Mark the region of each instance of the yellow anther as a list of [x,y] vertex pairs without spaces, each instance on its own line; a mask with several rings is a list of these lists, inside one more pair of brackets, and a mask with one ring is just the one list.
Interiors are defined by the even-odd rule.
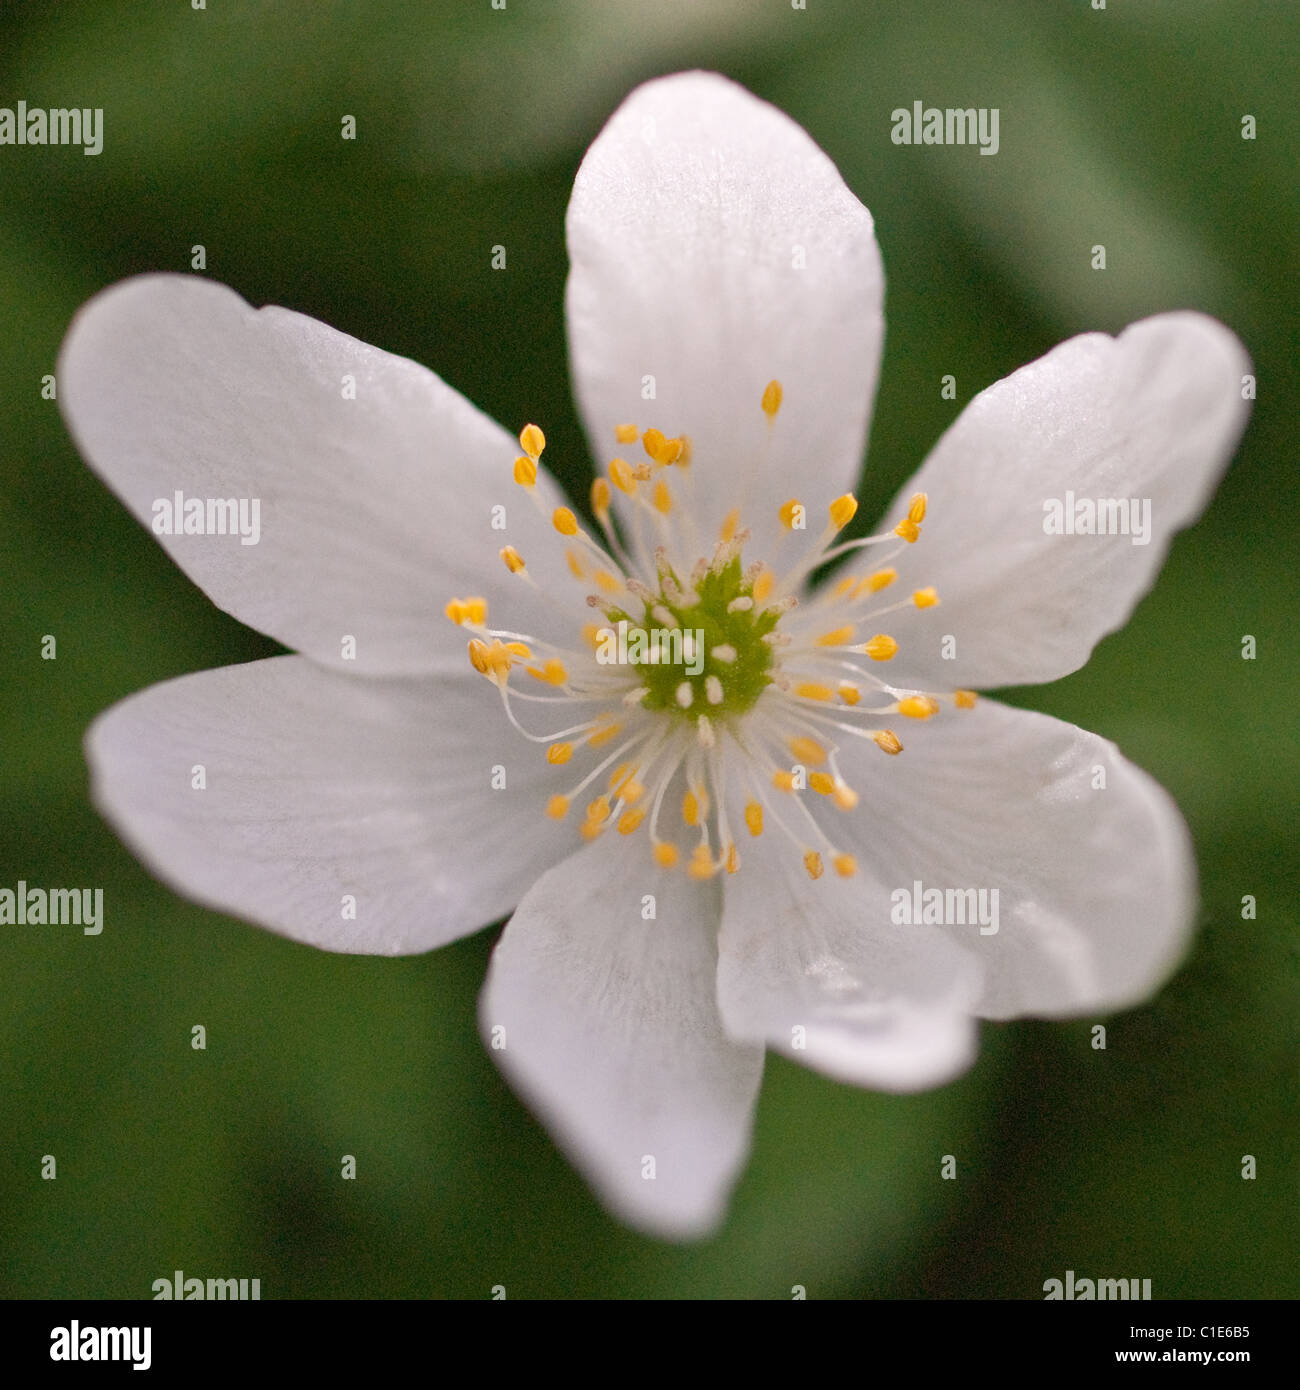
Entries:
[[500,550],[499,555],[508,570],[513,574],[517,574],[525,570],[525,561],[514,546],[506,546]]
[[880,730],[874,732],[871,736],[878,747],[887,754],[896,755],[903,751],[903,744],[891,730]]
[[894,529],[894,533],[909,543],[913,543],[918,539],[920,532],[920,527],[909,518],[904,518]]
[[518,484],[525,487],[531,487],[535,485],[538,473],[538,465],[535,459],[524,456],[520,456],[515,459],[513,473],[514,481]]
[[630,780],[623,785],[620,794],[627,803],[634,804],[645,794],[645,785],[635,780]]
[[935,588],[931,586],[913,592],[912,597],[915,605],[919,610],[935,606],[940,602],[939,597]]
[[645,451],[650,458],[657,462],[663,462],[662,456],[668,441],[660,430],[653,428],[646,430],[642,436],[642,441]]
[[694,792],[688,790],[683,797],[682,813],[683,819],[690,828],[699,825],[700,813],[699,802]]
[[669,868],[675,866],[678,861],[679,855],[676,846],[670,842],[664,841],[655,841],[652,852],[654,860],[660,867]]
[[853,855],[845,853],[836,855],[832,861],[837,874],[843,877],[853,877],[857,872],[857,862]]
[[[599,477],[593,480],[590,491],[590,500],[592,511],[601,519],[608,513],[612,498],[612,494],[609,483],[606,479]],[[564,531],[563,534],[574,534],[577,528],[575,522],[573,531]],[[557,529],[563,530],[557,521]],[[572,513],[568,514],[572,519]]]
[[779,508],[778,516],[783,526],[788,530],[794,529],[796,516],[803,513],[802,503],[797,498],[791,498]]
[[825,633],[816,638],[815,646],[830,647],[843,645],[851,641],[855,632],[855,625],[847,624]]
[[567,742],[559,742],[548,747],[546,754],[548,763],[552,765],[563,765],[569,761],[573,752],[573,745]]
[[665,465],[669,465],[690,460],[684,458],[687,448],[687,441],[683,438],[675,437],[666,440],[660,455],[657,460]]
[[635,442],[638,435],[638,430],[635,424],[620,424],[615,426],[615,436],[617,443],[626,444]]
[[809,776],[809,785],[813,791],[821,795],[830,795],[834,792],[835,783],[830,774],[823,772],[811,772]]
[[908,513],[908,520],[918,525],[924,521],[927,508],[927,493],[917,493],[911,498]]
[[609,473],[611,482],[627,495],[635,494],[637,483],[632,467],[623,458],[614,458],[609,465]]
[[547,816],[553,819],[562,819],[567,813],[570,805],[569,798],[563,795],[552,795],[548,801],[546,811]]
[[600,823],[608,819],[611,811],[611,806],[607,797],[602,795],[593,800],[587,807],[586,816],[587,820]]
[[464,605],[460,600],[452,599],[445,606],[444,612],[446,617],[455,624],[461,625],[466,621],[467,615]]
[[769,421],[775,418],[781,406],[783,398],[783,387],[779,380],[773,379],[765,386],[761,400],[762,411],[768,416]]
[[457,625],[482,625],[486,622],[488,609],[486,599],[479,597],[470,597],[462,600],[454,598],[447,603],[444,610],[446,616]]
[[969,709],[974,708],[977,700],[976,692],[968,690],[958,690],[954,692],[953,698],[955,706],[962,709]]
[[797,697],[819,701],[829,701],[833,699],[834,693],[829,686],[814,682],[801,682],[794,686],[793,692]]
[[582,637],[587,644],[594,649],[598,649],[602,642],[602,633],[607,630],[597,623],[587,623],[581,629]]
[[837,688],[839,696],[844,703],[850,706],[856,706],[860,701],[861,693],[858,687],[848,682],[841,682]]
[[757,605],[762,605],[770,595],[775,583],[775,574],[770,569],[764,568],[758,575],[754,582],[752,592],[753,601]]
[[745,822],[751,836],[758,837],[763,833],[763,806],[758,802],[750,799],[744,809],[744,816]]
[[788,770],[778,770],[773,773],[772,780],[773,785],[776,789],[787,792],[793,792],[795,783],[794,775]]
[[672,503],[671,493],[667,484],[661,479],[655,483],[652,494],[653,506],[661,513],[666,515],[671,511]]
[[610,789],[613,793],[618,794],[621,783],[627,781],[633,776],[635,769],[632,764],[625,762],[617,765],[609,775],[608,784]]
[[556,530],[561,534],[568,536],[576,535],[579,529],[576,517],[572,511],[565,507],[559,507],[553,513],[553,524]]
[[882,662],[890,660],[898,652],[898,644],[891,636],[884,634],[878,634],[863,645],[862,652],[873,660]]
[[898,712],[910,718],[921,720],[932,717],[940,709],[937,701],[927,696],[910,696],[898,701]]
[[528,660],[532,658],[532,651],[525,643],[513,641],[503,645],[503,650],[513,656],[524,660]]
[[519,435],[519,443],[525,454],[534,460],[540,457],[545,447],[546,441],[543,431],[534,424],[527,424]]
[[728,512],[721,525],[719,535],[720,540],[724,543],[730,542],[735,535],[739,522],[739,509],[735,508]]
[[858,577],[851,575],[847,575],[835,584],[833,592],[836,597],[845,597],[856,588],[859,582]]
[[690,466],[692,459],[692,442],[689,436],[684,435],[679,437],[674,441],[680,448],[675,461],[679,468],[685,469]]
[[728,844],[725,856],[725,864],[728,874],[735,874],[739,869],[740,865],[740,861],[737,849],[735,843]]
[[480,597],[470,597],[463,601],[468,615],[468,619],[471,624],[482,625],[486,623],[488,611],[487,599]]
[[831,524],[838,530],[846,526],[853,519],[858,507],[857,499],[851,494],[844,494],[831,503],[829,509],[829,516]]
[[599,569],[594,572],[593,578],[598,588],[608,595],[616,595],[623,592],[623,584],[616,575],[606,569]]
[[843,782],[837,782],[833,795],[833,799],[837,807],[842,811],[852,811],[859,803],[859,796],[853,789]]
[[827,756],[825,748],[815,739],[805,736],[795,736],[788,741],[788,748],[798,762],[818,766],[826,762]]
[[468,645],[468,655],[474,669],[482,674],[487,675],[489,671],[488,653],[489,649],[486,643],[478,639],[472,639]]
[[687,871],[690,878],[698,880],[704,880],[713,876],[719,866],[714,861],[706,845],[698,844],[693,852]]
[[535,678],[553,686],[562,686],[569,680],[567,670],[562,661],[557,658],[552,658],[543,663],[542,668],[532,667],[526,668],[529,674]]
[[810,850],[805,853],[803,860],[804,866],[810,878],[817,881],[822,875],[824,871],[821,856],[816,851]]
[[869,593],[878,593],[896,581],[898,572],[892,567],[888,567],[869,574],[861,582],[855,596],[863,596]]
[[629,809],[620,816],[617,823],[617,831],[623,835],[628,835],[634,832],[644,820],[646,813],[644,809]]
[[599,837],[607,828],[605,823],[599,820],[585,819],[580,827],[580,833],[584,839],[590,841]]
[[606,723],[596,728],[588,737],[587,741],[593,749],[601,747],[610,741],[621,732],[622,724],[615,721]]
[[583,579],[586,573],[579,554],[570,547],[565,553],[566,562],[570,571],[575,578]]

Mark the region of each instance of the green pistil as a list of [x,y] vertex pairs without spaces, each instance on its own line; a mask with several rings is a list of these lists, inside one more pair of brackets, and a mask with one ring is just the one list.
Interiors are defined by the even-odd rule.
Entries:
[[[648,692],[641,704],[644,709],[660,710],[692,721],[704,713],[711,719],[724,719],[747,712],[757,701],[771,680],[772,648],[762,639],[777,626],[779,614],[758,612],[756,607],[729,613],[728,606],[739,597],[752,597],[752,582],[746,582],[738,555],[719,572],[709,571],[697,587],[698,602],[690,606],[674,604],[662,592],[637,619],[619,610],[610,614],[613,624],[625,620],[630,630],[639,626],[646,635],[639,644],[647,648],[659,632],[660,662],[645,659],[632,640],[628,641],[629,660]],[[708,677],[716,675],[724,696],[719,704],[708,703]],[[658,606],[672,614],[673,627],[664,627],[650,612]],[[684,681],[692,687],[692,703],[683,709],[677,693]],[[735,660],[719,661],[713,654],[718,647],[732,647]],[[698,645],[693,654],[686,639],[689,633]]]

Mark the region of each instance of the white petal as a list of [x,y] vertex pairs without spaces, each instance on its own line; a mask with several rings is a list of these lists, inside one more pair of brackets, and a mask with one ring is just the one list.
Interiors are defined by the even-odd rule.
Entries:
[[[605,837],[549,871],[530,891],[508,924],[494,953],[480,1007],[480,1024],[494,1058],[612,1212],[627,1223],[666,1239],[704,1235],[721,1221],[730,1188],[748,1152],[751,1115],[762,1071],[762,1049],[734,1045],[722,1033],[715,1002],[717,891],[652,866],[645,837]],[[643,920],[643,895],[654,895],[657,916]]]
[[1150,777],[1121,756],[1111,742],[1048,716],[982,700],[973,711],[945,710],[923,724],[899,721],[904,752],[887,758],[871,744],[851,738],[841,755],[846,777],[861,794],[861,808],[839,819],[856,852],[894,889],[912,896],[913,884],[944,890],[997,890],[996,932],[983,933],[964,904],[965,923],[950,922],[943,928],[984,966],[985,988],[977,1009],[981,1017],[1053,1016],[1116,1010],[1148,999],[1172,971],[1186,943],[1195,907],[1195,869],[1187,831],[1171,799]]
[[[432,949],[505,915],[556,854],[562,842],[542,811],[551,786],[545,762],[502,725],[496,694],[478,677],[421,682],[349,678],[294,656],[183,676],[133,695],[98,717],[86,737],[95,804],[154,873],[187,896],[305,943],[345,953],[406,954]],[[506,790],[491,788],[493,764],[506,768]],[[344,916],[347,897],[355,898],[355,920]],[[199,764],[206,786],[195,790]]]
[[[513,543],[539,578],[555,582],[563,572],[562,548],[512,477],[516,441],[426,369],[355,340],[306,316],[273,307],[255,311],[229,288],[195,277],[151,274],[105,290],[81,310],[67,334],[58,365],[60,405],[84,456],[143,523],[151,524],[179,489],[185,499],[234,498],[259,502],[260,537],[253,545],[231,535],[158,535],[170,555],[215,603],[242,621],[326,664],[377,674],[414,674],[460,666],[465,660],[465,636],[443,616],[449,597],[482,594],[510,627],[544,635],[554,620],[526,585],[508,575],[497,556],[502,546]],[[560,499],[549,479],[541,479],[546,517]],[[504,504],[507,529],[492,529],[492,507]],[[356,638],[355,659],[344,659],[342,638]]]
[[[777,508],[797,494],[820,519],[828,502],[857,485],[883,337],[883,274],[871,218],[812,139],[785,115],[716,74],[693,72],[649,82],[628,96],[591,147],[577,175],[567,223],[572,266],[567,294],[570,349],[577,394],[598,466],[638,446],[616,446],[614,425],[630,423],[692,438],[695,505],[707,540],[725,513],[738,504],[759,545],[778,533]],[[765,386],[774,378],[784,386],[784,403],[770,432],[760,406]],[[644,379],[653,377],[655,398],[644,399]]]
[[843,1081],[888,1091],[911,1091],[944,1083],[966,1069],[974,1058],[977,1039],[972,1014],[981,984],[974,958],[935,927],[890,925],[888,886],[869,871],[849,880],[836,876],[829,864],[822,879],[810,881],[793,844],[776,843],[743,855],[740,871],[725,882],[725,906],[719,944],[718,1000],[726,1029],[733,1038],[763,1041],[793,1059]]
[[[1251,366],[1237,339],[1216,321],[1195,313],[1172,313],[1134,323],[1115,339],[1098,333],[1075,337],[978,395],[949,429],[890,511],[890,527],[901,518],[914,491],[928,492],[929,508],[920,539],[895,561],[904,593],[927,584],[938,587],[941,608],[890,616],[888,631],[901,642],[897,667],[942,681],[943,688],[1003,686],[1052,680],[1081,667],[1099,638],[1123,625],[1162,564],[1172,534],[1200,515],[1231,456],[1248,414],[1240,382]],[[1045,502],[1066,502],[1067,490],[1077,499],[1133,499],[1149,504],[1150,541],[1136,544],[1133,536],[1045,534]],[[956,637],[956,659],[940,658],[940,641]]]

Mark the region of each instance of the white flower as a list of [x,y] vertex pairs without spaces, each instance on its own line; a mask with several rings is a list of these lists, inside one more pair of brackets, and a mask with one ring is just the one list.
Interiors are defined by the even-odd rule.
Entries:
[[[515,910],[495,952],[480,1011],[493,1055],[614,1213],[666,1237],[712,1229],[746,1153],[765,1047],[857,1084],[898,1091],[941,1084],[971,1063],[977,1019],[1108,1011],[1146,998],[1183,950],[1195,893],[1189,836],[1168,797],[1106,741],[1048,717],[980,700],[970,689],[1052,680],[1078,668],[1151,583],[1172,534],[1200,513],[1244,426],[1241,345],[1212,319],[1181,312],[1073,339],[974,398],[894,505],[876,539],[843,546],[855,559],[810,593],[804,584],[849,518],[882,348],[882,275],[870,217],[801,128],[726,80],[693,72],[645,84],[625,101],[582,162],[570,207],[568,313],[573,372],[593,450],[609,474],[592,489],[597,533],[580,524],[538,461],[545,441],[532,425],[515,441],[426,369],[278,307],[253,311],[230,290],[195,277],[147,276],[106,290],[78,315],[61,355],[60,401],[84,455],[146,524],[171,497],[259,499],[259,543],[219,534],[161,534],[170,555],[222,608],[301,653],[180,678],[135,695],[100,717],[87,737],[96,802],[155,873],[193,898],[327,950],[425,952]],[[1150,499],[1152,544],[1127,535],[1049,535],[1043,505],[1070,492],[1085,499]],[[695,666],[604,664],[592,646],[625,615],[643,626],[705,633]],[[998,927],[897,919],[915,887],[998,891]]]

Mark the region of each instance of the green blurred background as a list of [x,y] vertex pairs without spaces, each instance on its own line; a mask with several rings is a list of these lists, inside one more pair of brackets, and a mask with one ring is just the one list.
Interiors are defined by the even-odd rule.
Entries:
[[[495,1283],[514,1296],[790,1297],[1040,1297],[1044,1279],[1065,1274],[1150,1277],[1156,1296],[1296,1296],[1300,939],[1297,933],[1297,572],[1296,390],[1300,7],[1239,0],[897,3],[824,0],[514,0],[343,2],[0,3],[0,105],[104,107],[105,151],[0,147],[1,884],[102,885],[107,926],[97,939],[65,929],[0,928],[3,1147],[0,1151],[0,1291],[9,1296],[142,1296],[171,1271],[261,1278],[264,1297],[486,1297]],[[886,266],[888,334],[861,516],[870,521],[972,394],[1067,336],[1183,306],[1207,310],[1234,328],[1255,359],[1260,393],[1240,454],[1203,523],[1179,539],[1153,594],[1075,677],[1008,696],[1105,734],[1170,789],[1193,827],[1204,899],[1195,952],[1156,1000],[1108,1022],[1108,1049],[1090,1048],[1091,1023],[986,1025],[978,1066],[950,1088],[903,1099],[860,1093],[771,1059],[758,1113],[755,1153],[718,1238],[682,1249],[639,1238],[608,1219],[501,1080],[477,1040],[473,1007],[495,932],[405,961],[327,956],[190,905],[153,882],[88,806],[80,737],[97,711],[150,682],[276,650],[213,608],[80,461],[39,384],[79,303],[123,275],[189,267],[191,245],[206,246],[208,274],[255,302],[283,303],[432,368],[506,425],[541,420],[567,481],[585,493],[588,462],[569,393],[562,307],[565,206],[579,157],[615,104],[637,80],[691,65],[726,71],[803,123],[875,215]],[[913,102],[1001,109],[1001,153],[891,145],[889,111]],[[340,1155],[357,1155],[358,1180],[340,1180]],[[508,271],[490,270],[493,245],[508,247]],[[942,1155],[957,1156],[958,1179],[940,1181]],[[44,1153],[58,1157],[57,1181],[40,1180]],[[939,398],[946,372],[957,375],[958,401]],[[190,1050],[193,1024],[206,1025],[207,1051]],[[39,658],[45,633],[57,635],[57,661]],[[340,140],[342,115],[356,116],[357,141]]]

